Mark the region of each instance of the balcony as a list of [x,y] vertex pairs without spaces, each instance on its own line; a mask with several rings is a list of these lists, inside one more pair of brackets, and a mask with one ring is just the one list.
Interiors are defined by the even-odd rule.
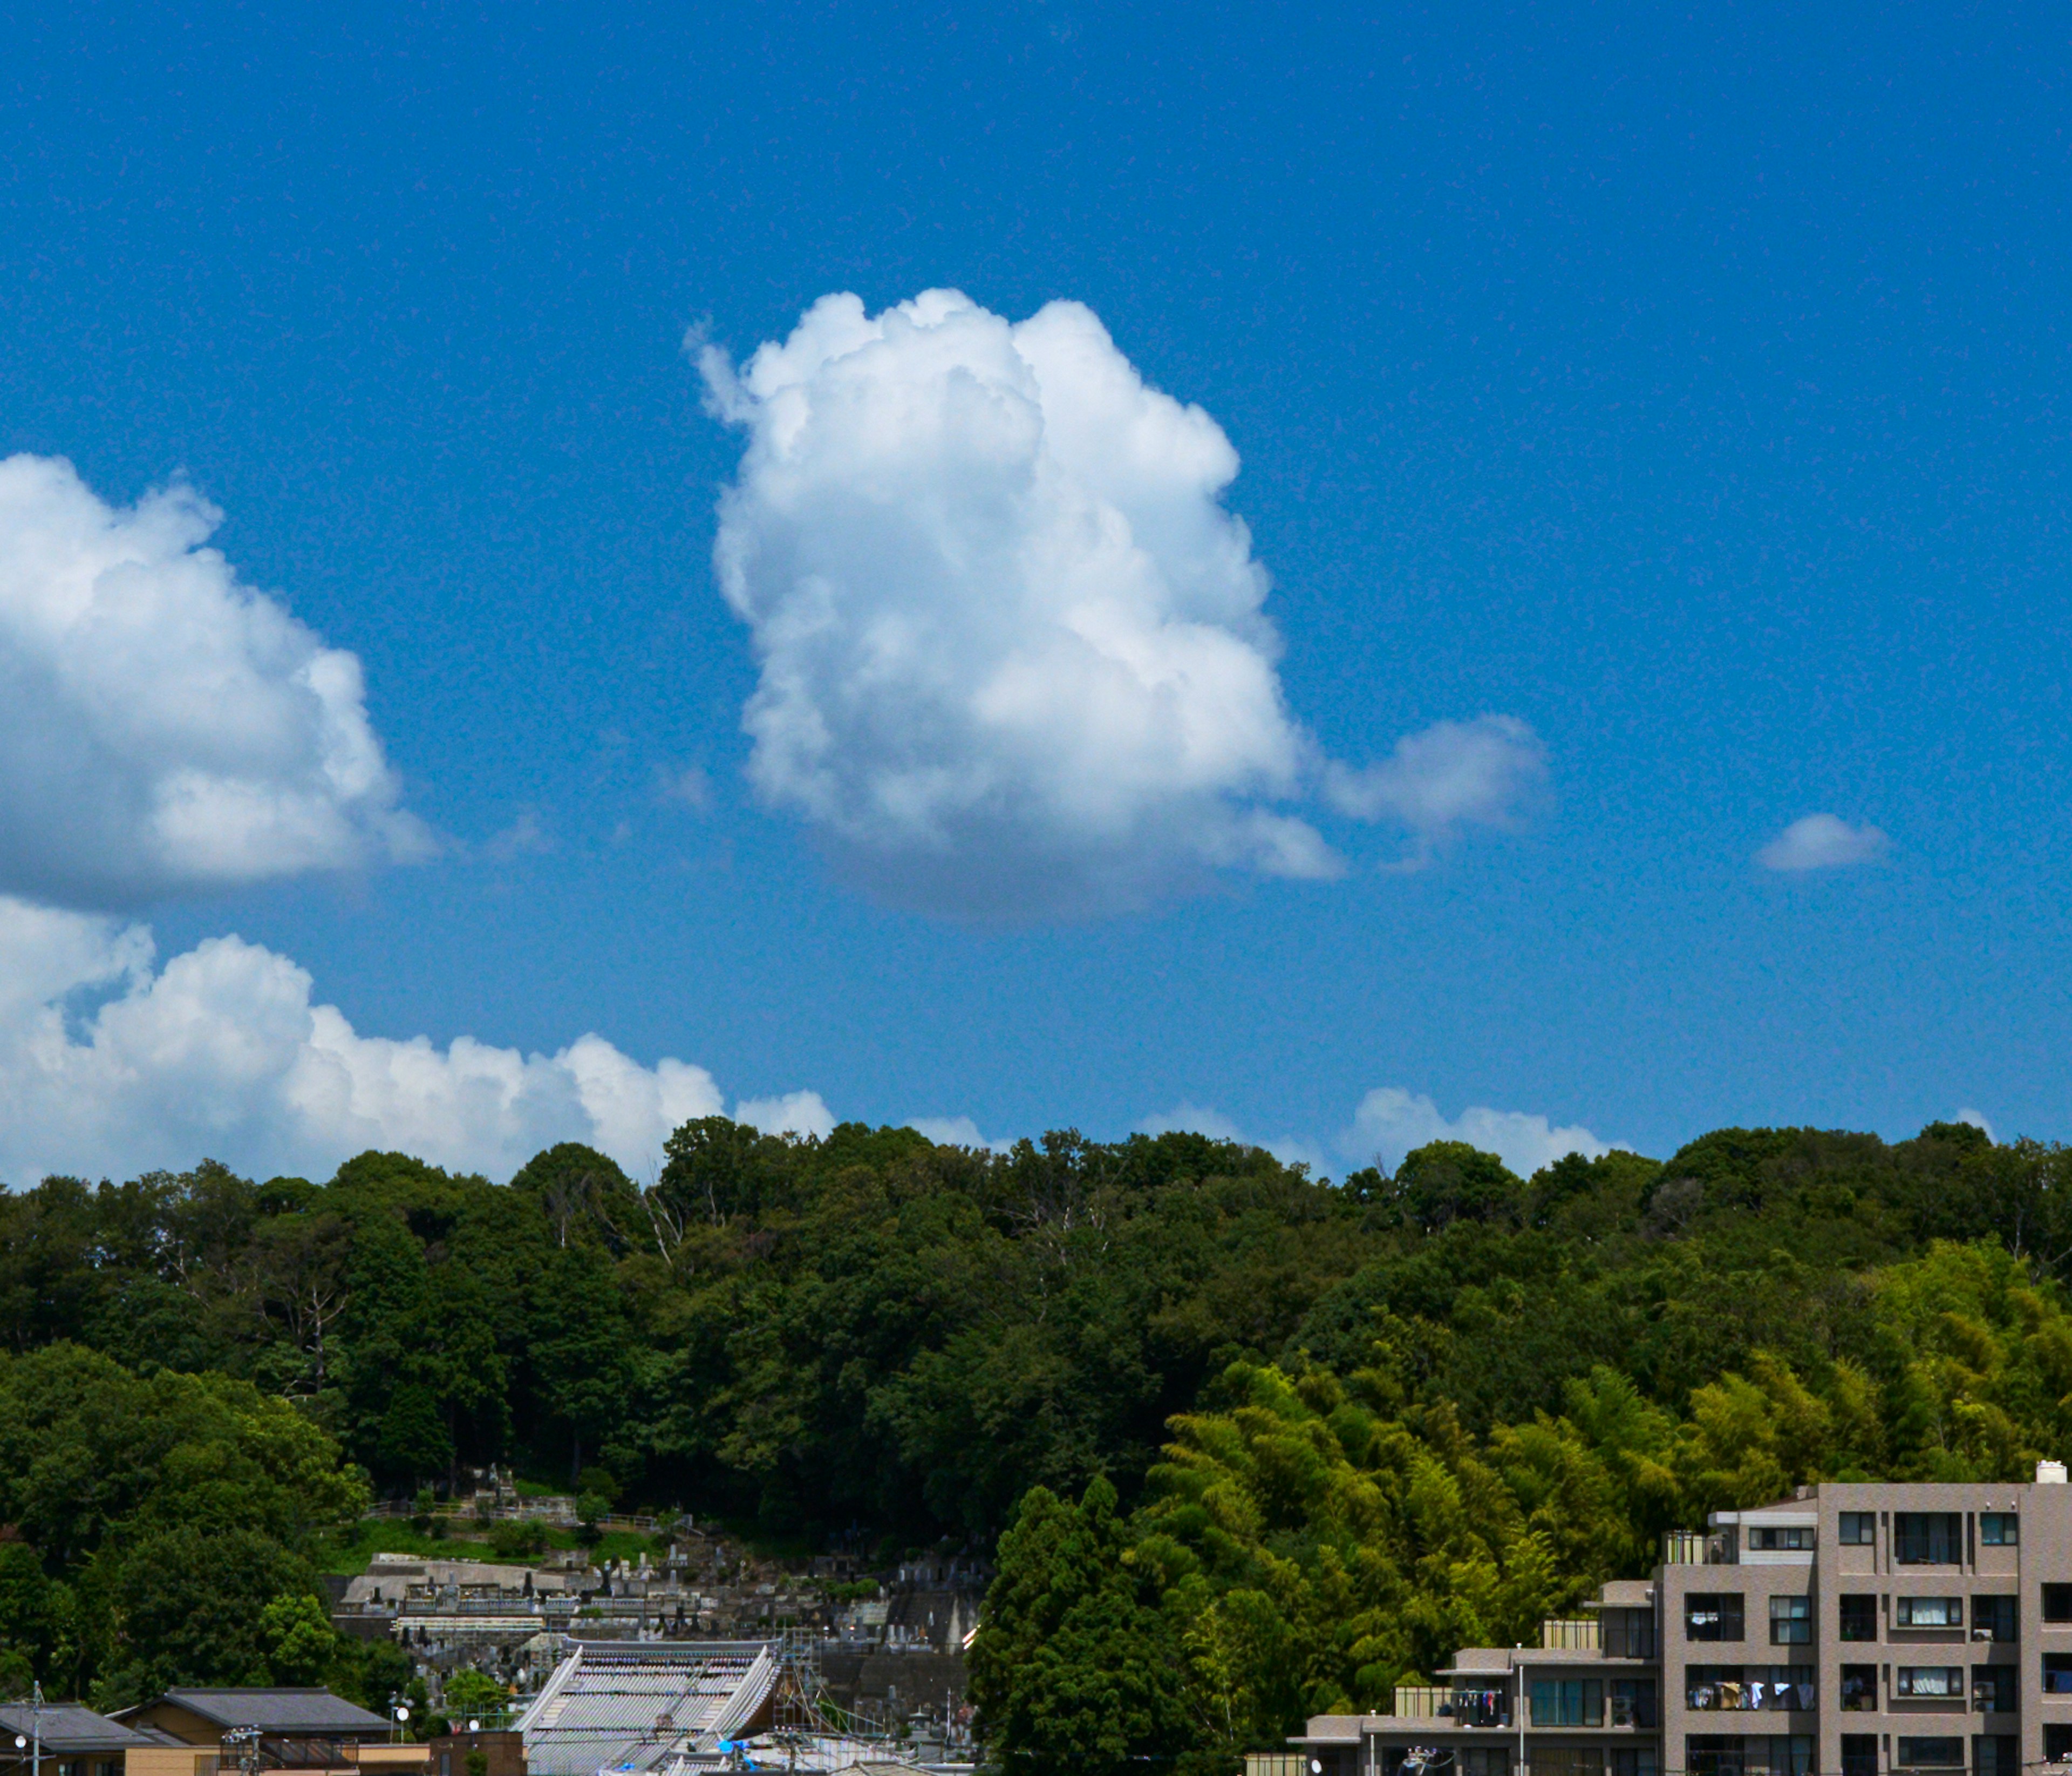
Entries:
[[1397,1686],[1390,1712],[1400,1718],[1449,1721],[1459,1726],[1474,1728],[1503,1728],[1511,1725],[1509,1698],[1503,1692],[1454,1689],[1442,1686]]

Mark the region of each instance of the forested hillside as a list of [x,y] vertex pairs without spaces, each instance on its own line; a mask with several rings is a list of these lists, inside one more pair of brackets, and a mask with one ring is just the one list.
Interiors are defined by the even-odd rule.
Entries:
[[[941,1539],[985,1548],[1009,1525],[973,1675],[994,1741],[1033,1769],[1150,1756],[1207,1769],[1318,1708],[1371,1701],[1466,1640],[1515,1640],[1609,1575],[1644,1570],[1661,1530],[1822,1474],[2010,1475],[2072,1443],[2072,1215],[2062,1153],[1938,1124],[1906,1143],[1811,1131],[1719,1132],[1661,1163],[1628,1154],[1564,1161],[1527,1182],[1466,1147],[1438,1145],[1333,1185],[1250,1149],[1182,1135],[1103,1145],[1062,1134],[1000,1156],[935,1147],[911,1132],[845,1126],[824,1142],[775,1138],[716,1119],[680,1129],[647,1192],[588,1149],[554,1148],[504,1184],[368,1153],[326,1182],[241,1180],[217,1168],[97,1185],[61,1178],[0,1198],[0,1319],[14,1353],[0,1369],[0,1659],[101,1689],[296,1667],[294,1598],[312,1546],[377,1491],[406,1492],[494,1459],[536,1481],[729,1517],[790,1539],[895,1549]],[[148,1628],[147,1570],[213,1572],[256,1600],[249,1645],[188,1649]]]

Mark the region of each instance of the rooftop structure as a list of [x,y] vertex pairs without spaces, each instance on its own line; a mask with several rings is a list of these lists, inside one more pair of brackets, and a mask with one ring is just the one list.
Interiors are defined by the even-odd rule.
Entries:
[[718,1758],[722,1744],[745,1737],[767,1722],[779,1668],[775,1649],[770,1642],[758,1641],[691,1642],[578,1642],[517,1720],[530,1776],[592,1776],[598,1771],[633,1772],[664,1770],[686,1758]]

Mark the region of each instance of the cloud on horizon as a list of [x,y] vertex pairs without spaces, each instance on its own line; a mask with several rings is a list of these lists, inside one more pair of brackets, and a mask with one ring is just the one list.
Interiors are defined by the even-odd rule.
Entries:
[[[639,1177],[658,1163],[665,1137],[686,1119],[726,1113],[723,1096],[707,1070],[668,1058],[645,1067],[593,1034],[550,1055],[493,1046],[463,1035],[442,1049],[422,1037],[402,1041],[359,1034],[337,1007],[315,1001],[310,976],[286,957],[232,935],[210,939],[155,968],[153,939],[143,926],[0,898],[0,1185],[27,1185],[48,1172],[124,1178],[213,1157],[247,1173],[327,1175],[343,1159],[368,1147],[405,1150],[440,1166],[505,1178],[541,1148],[569,1139],[593,1144]],[[816,1092],[738,1102],[733,1116],[771,1132],[825,1134],[833,1120]]]
[[1757,861],[1766,869],[1779,873],[1800,873],[1852,866],[1877,861],[1886,854],[1890,845],[1886,833],[1868,823],[1853,826],[1830,813],[1815,813],[1794,821],[1757,853]]
[[1358,1165],[1377,1163],[1392,1172],[1408,1152],[1433,1141],[1460,1141],[1498,1156],[1512,1171],[1524,1178],[1571,1152],[1597,1158],[1622,1144],[1605,1141],[1582,1125],[1553,1126],[1545,1116],[1476,1106],[1467,1108],[1458,1119],[1449,1120],[1441,1113],[1432,1098],[1394,1087],[1370,1090],[1358,1107],[1352,1125],[1339,1139],[1339,1148]]
[[[784,341],[765,343],[741,366],[693,335],[713,410],[748,434],[738,475],[721,499],[714,565],[724,596],[749,629],[762,677],[744,712],[752,784],[765,803],[804,817],[842,874],[885,900],[934,913],[981,920],[1112,914],[1202,886],[1219,870],[1314,880],[1342,874],[1343,861],[1296,807],[1314,792],[1326,763],[1288,709],[1276,668],[1281,641],[1263,608],[1270,583],[1244,523],[1220,503],[1240,462],[1211,417],[1147,385],[1089,308],[1060,301],[1014,324],[954,291],[933,290],[872,317],[851,294],[820,298]],[[1371,772],[1332,771],[1330,801],[1353,817],[1400,824],[1424,851],[1465,823],[1501,824],[1543,763],[1524,724],[1493,716],[1414,736]]]
[[204,545],[221,516],[191,489],[175,483],[121,509],[101,501],[65,460],[21,454],[0,461],[0,890],[58,906],[101,909],[425,852],[427,835],[399,806],[398,788],[367,717],[357,657],[329,647],[273,599],[241,584],[220,553]]

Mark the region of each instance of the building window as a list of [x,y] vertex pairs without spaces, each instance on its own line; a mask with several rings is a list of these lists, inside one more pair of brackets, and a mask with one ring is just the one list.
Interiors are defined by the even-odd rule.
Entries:
[[1875,1539],[1875,1513],[1865,1511],[1840,1513],[1840,1541],[1845,1545],[1873,1545]]
[[2072,1622],[2072,1584],[2046,1584],[2041,1587],[2042,1619],[2049,1623]]
[[1750,1550],[1763,1552],[1809,1551],[1815,1548],[1815,1531],[1811,1527],[1758,1526],[1746,1527],[1747,1546]]
[[1901,1737],[1896,1740],[1896,1765],[1901,1769],[1961,1769],[1963,1766],[1963,1741],[1959,1737]]
[[1841,1744],[1842,1776],[1878,1776],[1878,1753],[1877,1736],[1867,1734],[1843,1735]]
[[1455,1753],[1460,1776],[1511,1776],[1510,1752],[1507,1747],[1476,1746],[1459,1748]]
[[2015,1513],[1980,1513],[1979,1519],[1980,1539],[1983,1546],[2012,1546],[2019,1544],[2019,1517]]
[[[1608,1776],[1659,1776],[1658,1753],[1652,1745],[1613,1748],[1607,1752]],[[2016,1776],[2016,1773],[2010,1772],[2008,1776]]]
[[2017,1598],[2012,1595],[1980,1595],[1972,1599],[1974,1631],[1997,1642],[2012,1642],[2017,1638]]
[[1941,1698],[1961,1697],[1963,1694],[1963,1670],[1960,1667],[1897,1667],[1895,1674],[1895,1694],[1900,1697]]
[[2017,1707],[2016,1671],[2012,1663],[1976,1666],[1971,1671],[1973,1711],[1980,1712],[2013,1712]]
[[2047,1693],[2072,1694],[2072,1654],[2046,1654],[2042,1656],[2042,1688]]
[[1604,1611],[1601,1617],[1601,1638],[1603,1652],[1609,1658],[1653,1659],[1655,1655],[1655,1617],[1652,1610],[1615,1610]]
[[1603,1755],[1600,1747],[1570,1745],[1535,1746],[1531,1749],[1529,1767],[1531,1776],[1602,1776]]
[[1963,1624],[1963,1599],[1960,1597],[1900,1597],[1897,1601],[1895,1626],[1901,1627],[1961,1627]]
[[1742,1593],[1692,1593],[1687,1597],[1685,1609],[1688,1639],[1694,1642],[1740,1641],[1744,1639],[1744,1600]]
[[1902,1564],[1960,1564],[1963,1558],[1963,1520],[1959,1513],[1897,1512],[1893,1514],[1893,1550],[1895,1560]]
[[1874,1665],[1845,1665],[1841,1667],[1841,1708],[1847,1712],[1878,1712],[1878,1686],[1877,1667]]
[[2072,1760],[2072,1725],[2047,1725],[2044,1728],[2044,1750],[2046,1761],[2054,1762]]
[[1533,1679],[1530,1686],[1531,1721],[1534,1727],[1599,1726],[1603,1716],[1603,1684],[1601,1679]]
[[1769,1601],[1770,1643],[1782,1645],[1811,1643],[1810,1598],[1806,1596],[1773,1596]]
[[1651,1679],[1614,1679],[1608,1683],[1608,1699],[1610,1726],[1654,1729],[1659,1725],[1656,1708],[1656,1685]]
[[1747,1741],[1745,1758],[1747,1776],[1811,1776],[1813,1761],[1813,1740],[1811,1735],[1775,1735],[1753,1737]]
[[1685,1766],[1686,1776],[1746,1776],[1744,1742],[1740,1736],[1714,1735],[1692,1735],[1686,1738]]
[[2019,1740],[2012,1736],[1992,1735],[1976,1737],[1973,1741],[1973,1766],[1975,1776],[2020,1776]]
[[1840,1638],[1845,1642],[1875,1642],[1878,1638],[1877,1599],[1874,1594],[1843,1594],[1840,1598]]

